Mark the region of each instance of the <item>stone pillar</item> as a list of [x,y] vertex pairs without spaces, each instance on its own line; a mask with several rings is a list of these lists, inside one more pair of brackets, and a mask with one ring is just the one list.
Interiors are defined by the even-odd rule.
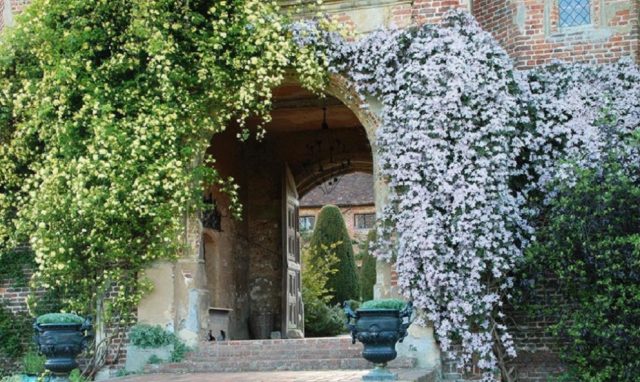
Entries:
[[173,297],[175,309],[175,316],[174,320],[175,330],[179,337],[190,346],[196,345],[200,339],[204,338],[208,325],[208,311],[211,298],[207,287],[206,272],[203,254],[202,236],[203,228],[199,219],[195,214],[191,214],[185,218],[185,239],[186,245],[182,257],[174,264],[174,293]]
[[142,301],[138,307],[138,321],[142,323],[157,325],[174,330],[176,334],[190,346],[197,345],[198,341],[204,338],[208,325],[208,311],[210,303],[210,294],[208,290],[202,250],[202,224],[196,215],[192,214],[185,219],[185,248],[181,256],[175,263],[167,262],[158,262],[145,270],[144,276],[150,280],[154,288]]
[[0,30],[2,30],[4,26],[9,27],[14,24],[12,7],[11,0],[0,0]]

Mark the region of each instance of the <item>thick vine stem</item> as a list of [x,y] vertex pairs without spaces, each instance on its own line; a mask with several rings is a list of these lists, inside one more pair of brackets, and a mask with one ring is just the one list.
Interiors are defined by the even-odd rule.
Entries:
[[497,323],[492,315],[491,317],[491,322],[492,328],[491,330],[494,341],[493,349],[495,354],[498,366],[501,372],[501,378],[503,382],[515,382],[516,380],[514,375],[515,371],[514,367],[509,368],[507,361],[507,356],[505,355],[504,348],[502,341],[499,334],[497,330]]

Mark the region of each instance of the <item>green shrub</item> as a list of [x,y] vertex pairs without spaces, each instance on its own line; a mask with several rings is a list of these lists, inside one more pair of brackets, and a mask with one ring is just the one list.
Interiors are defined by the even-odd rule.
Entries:
[[347,300],[360,298],[358,281],[352,245],[343,217],[338,207],[332,205],[328,205],[323,207],[319,213],[310,244],[312,248],[335,245],[334,252],[339,260],[336,267],[337,272],[329,277],[327,284],[328,289],[332,291],[333,295],[331,302],[334,304],[341,303]]
[[345,318],[344,314],[339,306],[333,306],[331,307],[319,300],[313,300],[308,303],[308,306],[305,302],[305,335],[308,337],[319,337],[334,336],[344,332],[345,330]]
[[38,324],[81,324],[84,322],[84,318],[72,313],[49,313],[39,316],[36,320]]
[[636,381],[640,372],[640,274],[640,185],[635,177],[629,177],[623,171],[618,159],[612,156],[599,170],[574,169],[579,175],[576,185],[556,184],[560,191],[551,203],[545,215],[545,224],[538,232],[538,241],[527,250],[527,265],[531,278],[544,285],[546,273],[550,272],[560,285],[556,290],[566,302],[554,310],[560,321],[553,328],[554,333],[569,340],[562,353],[573,375],[580,381]]
[[72,382],[89,382],[90,380],[82,375],[81,371],[78,369],[74,369],[69,375],[69,381]]
[[159,325],[137,324],[130,329],[129,336],[130,343],[135,346],[142,348],[157,348],[173,344],[176,338],[174,334],[167,331]]
[[154,354],[150,356],[147,362],[149,363],[147,364],[159,364],[163,362],[164,361],[155,354]]
[[31,339],[32,334],[31,319],[27,314],[23,313],[14,314],[0,302],[0,356],[13,360],[17,359],[25,353],[26,345]]
[[367,236],[367,240],[363,242],[359,249],[360,251],[360,259],[362,263],[359,276],[360,290],[360,297],[362,301],[365,301],[373,299],[374,292],[373,291],[376,280],[376,259],[371,252],[370,244],[376,241],[376,236],[375,230],[371,230]]
[[327,288],[327,283],[330,276],[336,272],[336,267],[338,259],[333,251],[337,245],[335,243],[329,246],[313,247],[307,247],[303,249],[302,256],[302,294],[304,305],[305,335],[309,337],[317,337],[332,336],[341,333],[343,328],[342,319],[338,310],[327,306],[332,297],[332,291]]
[[406,305],[406,301],[398,299],[378,299],[376,300],[372,300],[364,302],[360,307],[360,309],[395,309],[399,310],[403,309]]
[[170,357],[170,361],[175,362],[179,362],[183,360],[189,349],[175,334],[167,331],[159,325],[137,324],[129,330],[129,340],[132,345],[142,348],[157,348],[165,346],[173,345],[173,350]]
[[45,370],[44,366],[46,359],[45,357],[33,351],[29,351],[31,352],[26,353],[22,360],[22,363],[25,374],[30,375],[38,375],[42,374]]

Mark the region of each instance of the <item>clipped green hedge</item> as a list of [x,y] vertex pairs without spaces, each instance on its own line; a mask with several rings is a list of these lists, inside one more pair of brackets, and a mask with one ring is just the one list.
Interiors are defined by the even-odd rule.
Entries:
[[36,321],[39,324],[82,324],[85,319],[75,314],[69,313],[50,313],[39,316]]
[[334,252],[338,258],[338,262],[336,266],[337,271],[328,278],[327,287],[333,294],[331,301],[333,305],[352,299],[359,299],[360,296],[358,279],[352,245],[341,211],[338,207],[331,205],[326,205],[319,212],[310,245],[317,248],[324,246],[328,247],[337,244],[334,249]]
[[406,306],[406,302],[404,300],[396,299],[375,299],[377,300],[372,300],[364,302],[360,307],[360,309],[394,309],[401,310]]
[[360,292],[362,301],[372,300],[374,296],[374,286],[376,282],[376,265],[377,261],[371,252],[370,244],[376,241],[376,234],[375,230],[371,230],[367,235],[367,239],[360,248],[360,259],[362,263],[359,275]]

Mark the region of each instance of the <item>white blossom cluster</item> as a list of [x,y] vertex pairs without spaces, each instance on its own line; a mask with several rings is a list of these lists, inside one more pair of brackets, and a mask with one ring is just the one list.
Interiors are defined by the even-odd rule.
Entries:
[[383,103],[382,124],[377,133],[381,175],[389,182],[390,194],[378,227],[378,258],[389,261],[396,260],[399,284],[406,296],[425,311],[427,319],[433,323],[442,350],[457,359],[460,367],[470,367],[474,353],[487,381],[494,380],[497,359],[494,353],[496,342],[511,358],[516,356],[514,343],[502,322],[502,305],[513,286],[509,274],[515,267],[534,232],[532,224],[543,200],[553,197],[552,181],[569,177],[568,164],[595,166],[610,146],[623,147],[629,161],[638,160],[637,151],[624,143],[640,123],[640,78],[637,67],[627,60],[615,66],[556,65],[520,73],[515,72],[508,56],[492,37],[481,29],[473,17],[461,11],[451,11],[440,26],[426,25],[419,28],[375,31],[354,42],[345,42],[335,33],[323,32],[312,22],[295,25],[294,41],[302,46],[311,45],[318,47],[332,72],[347,75],[362,96],[375,96]]
[[[531,215],[535,216],[540,207],[556,195],[554,184],[562,183],[572,185],[575,181],[573,168],[599,168],[608,153],[614,148],[619,151],[618,158],[625,158],[626,164],[638,163],[640,159],[637,146],[630,144],[630,138],[640,127],[640,69],[628,58],[612,65],[565,64],[557,63],[549,66],[520,73],[519,79],[522,103],[527,107],[522,116],[523,130],[522,134],[528,148],[522,169],[526,179],[524,190],[531,201]],[[631,170],[629,176],[640,176]]]

